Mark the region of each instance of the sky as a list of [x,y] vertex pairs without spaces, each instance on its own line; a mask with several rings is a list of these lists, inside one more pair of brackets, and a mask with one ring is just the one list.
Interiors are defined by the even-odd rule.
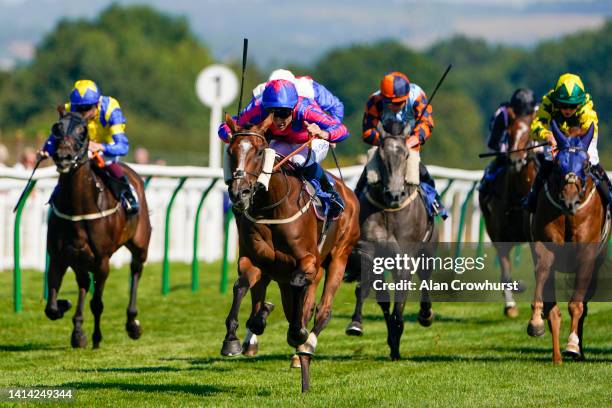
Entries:
[[[310,64],[331,48],[386,39],[395,39],[411,47],[420,49],[456,34],[483,38],[489,42],[528,47],[544,39],[557,38],[565,34],[600,27],[607,18],[612,18],[612,0],[376,0],[312,0],[299,2],[283,0],[154,0],[146,1],[128,0],[114,0],[121,4],[148,4],[162,11],[187,17],[194,32],[220,61],[241,58],[242,37],[249,37],[250,56],[261,66],[270,67],[292,62]],[[0,0],[0,67],[8,69],[18,61],[26,61],[33,57],[36,44],[63,18],[93,18],[113,0],[98,0],[91,2],[80,0]]]

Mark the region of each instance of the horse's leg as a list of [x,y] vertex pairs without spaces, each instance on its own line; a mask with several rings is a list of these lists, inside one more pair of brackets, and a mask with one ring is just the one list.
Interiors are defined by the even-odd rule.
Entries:
[[[293,293],[292,289],[290,285],[286,283],[279,283],[278,284],[281,295],[283,310],[286,320],[290,325],[293,314]],[[300,358],[297,354],[293,354],[291,359],[290,368],[300,368],[301,366]]]
[[97,349],[102,339],[102,335],[100,325],[100,321],[104,306],[102,301],[104,288],[106,280],[109,274],[109,257],[102,259],[99,267],[97,271],[94,271],[94,291],[92,299],[90,302],[90,307],[94,317],[94,329],[92,339],[94,349]]
[[560,349],[560,343],[559,341],[560,337],[561,317],[561,313],[558,306],[556,302],[544,302],[544,312],[547,318],[550,332],[551,331],[553,347],[553,364],[561,364],[562,360]]
[[128,249],[132,252],[132,258],[130,266],[131,273],[130,292],[130,297],[127,312],[126,330],[130,338],[135,340],[140,338],[142,334],[142,329],[140,323],[136,318],[138,314],[137,303],[137,294],[139,282],[142,275],[143,267],[147,257],[147,247],[144,248],[128,245]]
[[238,316],[241,303],[249,288],[254,286],[260,279],[262,274],[260,269],[254,266],[247,257],[240,257],[238,262],[239,276],[233,286],[233,299],[231,308],[226,320],[226,335],[222,345],[221,354],[224,356],[234,356],[239,355],[242,351],[242,346],[236,334],[238,326]]
[[[421,294],[420,309],[417,318],[420,325],[424,327],[428,327],[432,325],[434,317],[434,314],[432,310],[432,304],[430,298],[428,289],[424,288],[421,290]],[[431,270],[422,268],[419,268],[418,272],[417,272],[421,281],[428,281],[431,276]],[[402,308],[403,311],[403,305]]]
[[[496,245],[497,254],[500,263],[501,275],[501,283],[508,283],[512,281],[511,274],[511,265],[510,256],[511,246],[503,242],[501,245]],[[518,317],[518,309],[511,290],[507,289],[503,290],[504,303],[505,301],[504,310],[504,314],[508,317],[513,319]]]
[[266,291],[270,281],[270,277],[266,275],[262,275],[261,279],[251,288],[251,297],[252,303],[251,314],[246,323],[246,332],[244,341],[242,344],[242,354],[248,356],[255,356],[258,351],[258,335],[262,335],[266,326],[266,320],[269,315],[274,309],[274,305],[269,302],[265,302]]
[[72,320],[74,328],[71,337],[71,344],[73,348],[85,348],[87,345],[87,338],[82,329],[83,319],[83,311],[85,303],[85,299],[90,285],[90,279],[88,271],[83,268],[77,268],[75,271],[75,275],[79,290],[77,306],[75,313]]
[[580,323],[583,319],[584,307],[584,303],[586,299],[587,293],[591,285],[595,265],[589,256],[588,260],[583,258],[583,262],[579,262],[579,267],[575,277],[574,292],[568,306],[568,310],[571,316],[570,331],[567,344],[563,353],[575,359],[580,359],[582,355],[582,344],[580,343],[579,328]]
[[362,287],[364,291],[367,291],[369,285],[362,286],[361,282],[358,282],[355,287],[354,291],[356,300],[354,312],[352,316],[351,321],[345,330],[345,333],[350,336],[363,336],[362,319],[362,311],[364,300],[368,295],[362,292]]
[[51,320],[56,320],[62,318],[65,312],[71,308],[71,303],[67,300],[57,298],[62,281],[68,266],[59,260],[59,256],[52,256],[50,259],[47,277],[48,297],[47,303],[45,309],[46,316]]
[[314,279],[318,271],[316,264],[316,258],[313,254],[308,254],[300,259],[298,267],[293,273],[290,282],[292,293],[292,314],[287,335],[287,341],[290,346],[297,347],[307,341],[309,333],[305,326],[304,317],[308,316],[308,312],[304,309],[304,305],[309,285],[314,284]]
[[574,358],[580,361],[584,361],[585,359],[584,351],[585,349],[583,337],[583,330],[584,322],[587,316],[588,312],[588,303],[584,301],[583,306],[583,312],[579,320],[578,325],[577,332],[580,348],[580,356]]
[[387,342],[392,351],[391,352],[391,358],[393,359],[393,346],[392,331],[393,333],[392,326],[392,320],[390,312],[390,302],[388,298],[389,294],[385,290],[387,299],[383,301],[384,295],[381,294],[382,291],[377,291],[378,303],[383,313],[383,317],[384,317],[387,328]]
[[535,275],[536,273],[534,299],[532,303],[532,315],[528,325],[527,331],[530,336],[541,336],[545,334],[544,322],[542,318],[544,304],[543,299],[544,289],[551,275],[551,271],[554,261],[554,254],[540,242],[535,243],[535,252],[537,261]]

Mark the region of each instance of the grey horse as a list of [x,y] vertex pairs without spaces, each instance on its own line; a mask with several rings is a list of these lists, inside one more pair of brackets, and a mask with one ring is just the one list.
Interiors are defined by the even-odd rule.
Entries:
[[[425,251],[425,255],[431,255],[432,245],[422,245],[426,243],[437,243],[438,235],[432,219],[430,219],[418,185],[410,184],[406,181],[409,152],[402,132],[398,135],[384,133],[373,159],[378,161],[380,180],[376,185],[368,184],[359,195],[360,203],[360,219],[361,237],[349,259],[347,276],[359,277],[360,281],[355,290],[356,304],[352,320],[346,330],[347,335],[361,335],[363,331],[361,326],[363,302],[372,288],[373,255],[384,247],[385,252],[393,256],[398,253],[419,256]],[[392,360],[400,359],[399,345],[404,326],[403,312],[406,300],[405,292],[394,291],[394,305],[391,313],[391,301],[389,292],[376,290],[376,299],[383,312],[388,332],[387,341],[391,351],[390,356]],[[433,319],[433,314],[427,291],[422,291],[418,320],[422,326],[431,326]],[[396,283],[401,279],[410,279],[410,274],[404,271],[394,271],[393,279]],[[428,279],[431,271],[420,269],[418,273],[421,280]],[[358,186],[364,184],[366,169]]]

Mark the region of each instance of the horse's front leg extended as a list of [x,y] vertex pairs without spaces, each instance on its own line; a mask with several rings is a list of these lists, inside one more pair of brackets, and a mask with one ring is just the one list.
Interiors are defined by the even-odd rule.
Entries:
[[56,320],[62,318],[65,312],[71,308],[71,304],[68,300],[60,299],[58,301],[58,295],[61,284],[67,268],[67,265],[59,261],[58,256],[52,256],[50,260],[47,277],[48,297],[47,304],[45,308],[45,315],[51,320]]
[[542,318],[544,303],[543,299],[545,286],[550,278],[551,271],[554,261],[554,253],[547,248],[543,242],[535,242],[536,264],[536,278],[534,296],[532,304],[532,315],[528,325],[527,331],[530,336],[541,336],[545,334],[544,322]]
[[299,260],[298,268],[294,271],[290,281],[291,290],[293,294],[292,299],[292,314],[287,336],[287,340],[290,346],[296,347],[306,342],[308,335],[308,331],[305,326],[304,319],[308,312],[304,307],[308,288],[314,281],[317,271],[316,258],[313,254],[308,254]]
[[90,286],[90,279],[88,271],[83,268],[77,268],[75,271],[76,280],[79,288],[79,293],[76,311],[72,319],[74,327],[71,337],[71,344],[73,348],[85,348],[87,345],[87,337],[82,330],[83,318],[83,310],[84,308],[86,295]]
[[233,299],[229,314],[226,319],[226,335],[222,345],[221,354],[224,356],[234,356],[239,355],[242,351],[242,346],[239,339],[236,334],[238,326],[238,316],[241,303],[249,288],[255,285],[261,278],[261,269],[253,265],[249,258],[242,256],[238,262],[238,268],[239,276],[233,287]]
[[103,299],[103,293],[106,280],[108,278],[110,265],[109,264],[109,257],[103,258],[97,271],[94,271],[94,291],[92,299],[90,302],[90,307],[94,317],[94,331],[92,337],[93,347],[94,349],[99,348],[99,345],[102,339],[101,326],[100,328],[101,317],[104,307],[102,299]]

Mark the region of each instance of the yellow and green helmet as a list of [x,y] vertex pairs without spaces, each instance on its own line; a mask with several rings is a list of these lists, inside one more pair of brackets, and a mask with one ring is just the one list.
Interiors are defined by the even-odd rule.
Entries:
[[586,99],[586,94],[584,86],[579,76],[569,73],[567,73],[560,76],[553,92],[551,96],[552,101],[556,104],[577,105],[581,105],[585,103]]

